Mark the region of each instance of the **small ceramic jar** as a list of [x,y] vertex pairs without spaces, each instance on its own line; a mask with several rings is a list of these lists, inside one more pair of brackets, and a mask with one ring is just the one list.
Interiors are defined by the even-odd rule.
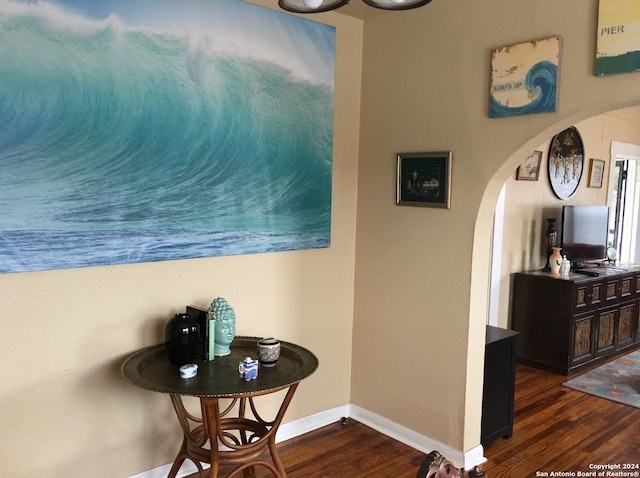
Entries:
[[264,338],[258,341],[257,346],[257,352],[259,361],[262,366],[269,367],[273,366],[277,363],[280,353],[280,342],[274,338],[268,337],[270,338]]
[[258,360],[254,360],[250,357],[246,357],[243,361],[239,362],[238,371],[241,377],[246,381],[252,380],[257,378],[258,374]]

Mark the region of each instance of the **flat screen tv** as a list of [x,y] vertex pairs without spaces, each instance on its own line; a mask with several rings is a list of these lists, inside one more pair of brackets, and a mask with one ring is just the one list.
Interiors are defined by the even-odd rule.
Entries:
[[606,257],[609,223],[608,225],[609,210],[608,206],[580,205],[578,206],[563,206],[562,219],[562,254],[577,267],[583,266],[586,261],[604,259]]

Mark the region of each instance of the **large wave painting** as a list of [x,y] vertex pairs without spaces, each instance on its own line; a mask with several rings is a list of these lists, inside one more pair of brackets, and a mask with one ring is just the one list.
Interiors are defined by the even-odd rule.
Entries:
[[129,1],[105,0],[28,1],[0,0],[0,273],[330,247],[335,28],[236,0]]
[[492,68],[489,117],[494,118],[557,111],[557,91],[560,39],[557,35],[546,39],[523,43],[495,50],[492,56]]

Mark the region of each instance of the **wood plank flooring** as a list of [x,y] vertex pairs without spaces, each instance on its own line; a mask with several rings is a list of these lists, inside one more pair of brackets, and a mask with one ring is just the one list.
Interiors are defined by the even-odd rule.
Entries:
[[[278,450],[287,472],[288,478],[415,478],[417,471],[424,459],[424,454],[349,418],[345,426],[337,422],[289,440],[278,445]],[[257,467],[254,478],[274,477],[264,467]],[[226,476],[225,472],[229,472],[231,468],[221,468],[221,475]],[[197,478],[197,473],[187,478]]]
[[[506,440],[500,439],[485,447],[485,455],[489,461],[482,466],[490,478],[520,478],[552,476],[551,472],[564,472],[575,473],[563,476],[577,476],[579,472],[595,471],[589,465],[628,464],[638,466],[640,462],[640,410],[562,387],[567,378],[525,366],[517,365],[514,437]],[[350,419],[346,425],[332,424],[280,444],[278,448],[289,478],[415,478],[418,469],[424,458],[424,454]],[[265,469],[258,469],[255,478],[265,478],[271,476]]]
[[508,440],[498,440],[485,448],[485,455],[490,461],[482,467],[492,478],[528,477],[553,476],[551,472],[573,472],[575,477],[580,472],[596,471],[589,465],[629,464],[636,468],[625,471],[639,472],[640,460],[640,409],[572,390],[561,385],[568,378],[532,368],[518,365],[516,379],[516,390],[514,436]]

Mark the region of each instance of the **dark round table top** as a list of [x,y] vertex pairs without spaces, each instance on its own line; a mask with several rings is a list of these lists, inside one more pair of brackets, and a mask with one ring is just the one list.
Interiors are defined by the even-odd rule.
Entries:
[[138,351],[125,360],[122,366],[122,373],[131,383],[142,388],[156,392],[205,397],[238,397],[254,395],[275,391],[299,382],[314,372],[319,364],[317,357],[307,349],[289,342],[280,341],[281,347],[280,357],[274,367],[259,366],[258,378],[245,382],[238,373],[238,365],[245,357],[258,358],[256,349],[258,337],[236,336],[231,345],[231,352],[228,356],[217,357],[212,361],[193,360],[198,366],[198,372],[195,377],[186,379],[180,377],[179,366],[169,362],[164,343],[156,345]]

